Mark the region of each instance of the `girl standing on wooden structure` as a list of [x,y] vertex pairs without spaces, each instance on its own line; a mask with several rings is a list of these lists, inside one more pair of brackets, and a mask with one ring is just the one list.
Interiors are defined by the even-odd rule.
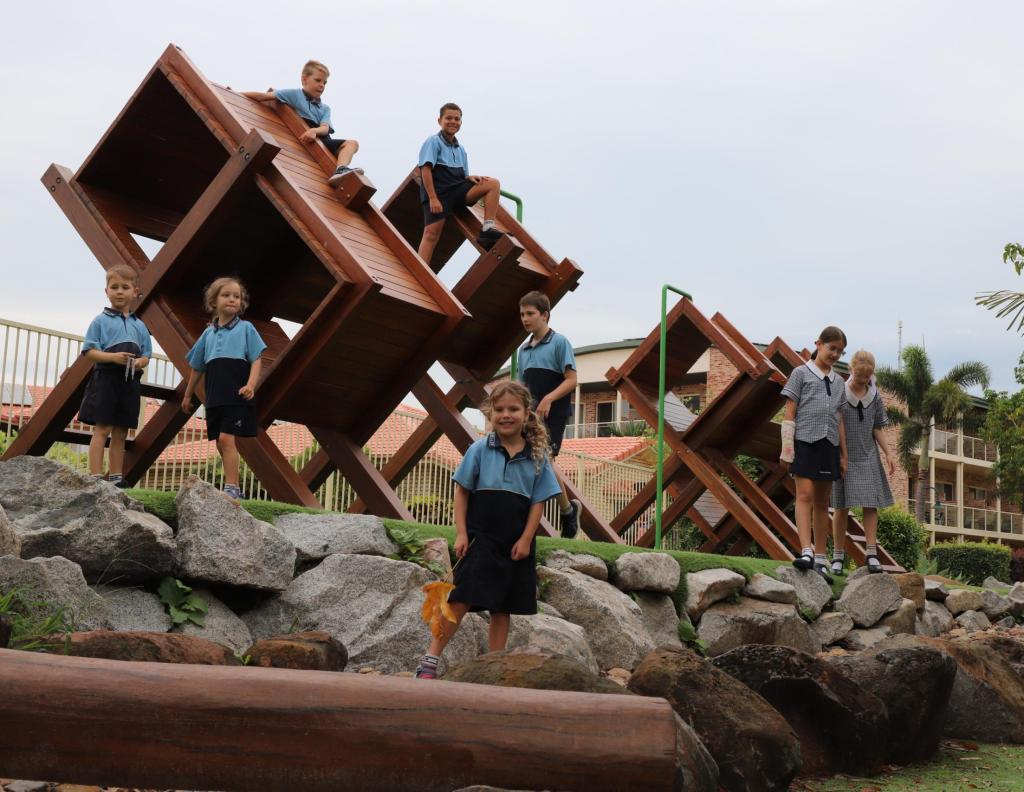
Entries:
[[[896,460],[887,442],[883,428],[888,425],[886,410],[874,380],[875,358],[870,352],[859,350],[851,358],[851,372],[845,386],[845,398],[840,409],[848,452],[848,467],[843,478],[834,483],[832,490],[834,552],[831,570],[834,575],[842,575],[845,560],[846,529],[850,507],[863,507],[863,522],[866,540],[866,562],[869,572],[878,573],[884,571],[877,557],[876,541],[879,509],[891,505],[893,500],[886,474],[895,472]],[[884,468],[879,453],[879,447],[886,458]]]
[[495,386],[481,408],[494,430],[471,445],[453,476],[456,486],[454,509],[457,535],[454,550],[459,561],[454,571],[454,587],[448,600],[454,622],[442,619],[441,635],[435,636],[414,674],[419,678],[436,679],[440,655],[455,633],[467,611],[490,611],[489,651],[505,648],[512,614],[536,614],[535,533],[539,526],[545,502],[562,491],[551,467],[546,426],[531,408],[531,392],[520,383],[505,381]]
[[826,553],[829,530],[829,502],[833,482],[841,478],[846,469],[847,459],[844,427],[838,412],[845,398],[844,384],[832,368],[844,352],[847,341],[845,334],[838,327],[830,326],[824,329],[815,343],[815,351],[807,363],[794,369],[781,393],[787,400],[781,431],[782,442],[781,461],[788,464],[796,484],[796,519],[802,553],[793,561],[793,566],[803,570],[813,569],[831,583]]

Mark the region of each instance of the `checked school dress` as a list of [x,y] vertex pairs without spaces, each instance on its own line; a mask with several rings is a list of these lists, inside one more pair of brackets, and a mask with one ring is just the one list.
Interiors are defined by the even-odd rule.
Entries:
[[536,590],[535,541],[531,545],[529,557],[516,561],[511,558],[512,547],[523,534],[531,505],[547,501],[561,491],[547,458],[537,472],[529,444],[511,458],[494,432],[472,444],[453,476],[454,481],[469,492],[467,527],[470,547],[453,574],[455,586],[448,601],[466,603],[471,611],[487,610],[493,613],[536,614]]
[[893,499],[873,431],[889,424],[883,401],[872,378],[867,393],[859,399],[850,392],[848,382],[845,388],[845,399],[840,409],[840,417],[844,424],[847,445],[848,469],[845,477],[833,484],[832,501],[833,508],[846,508],[861,507],[882,508],[893,504]]

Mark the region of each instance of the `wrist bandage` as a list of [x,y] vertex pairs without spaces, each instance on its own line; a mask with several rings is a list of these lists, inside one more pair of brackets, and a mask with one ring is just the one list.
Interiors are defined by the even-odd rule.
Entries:
[[795,455],[795,421],[784,420],[781,426],[781,440],[782,446],[780,456],[780,461],[788,463],[792,463]]

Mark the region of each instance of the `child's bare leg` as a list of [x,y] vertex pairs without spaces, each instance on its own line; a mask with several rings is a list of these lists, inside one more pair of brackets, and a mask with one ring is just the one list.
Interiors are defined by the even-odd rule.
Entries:
[[833,538],[834,552],[845,552],[846,537],[849,509],[835,509],[833,513]]
[[456,618],[456,622],[453,623],[444,618],[441,620],[442,630],[442,636],[439,638],[432,638],[427,654],[438,658],[457,631],[463,618],[468,611],[468,605],[464,603],[453,602],[449,604],[452,611]]
[[796,495],[795,512],[797,527],[801,549],[813,548],[812,533],[812,520],[814,493],[813,480],[796,475],[795,479],[796,487]]
[[865,533],[866,545],[871,548],[876,547],[877,541],[878,509],[871,507],[864,507],[863,512],[863,525]]
[[223,462],[224,476],[224,481],[225,485],[238,486],[239,480],[239,458],[234,435],[221,433],[217,439],[216,444]]
[[90,441],[88,455],[90,474],[95,475],[103,475],[103,460],[107,439],[111,431],[112,426],[102,425],[95,425],[93,429],[92,437]]
[[474,185],[466,194],[467,205],[475,204],[482,196],[484,200],[484,221],[491,221],[495,219],[500,198],[500,181],[495,178],[489,178]]
[[337,155],[337,167],[347,167],[350,163],[353,157],[359,148],[358,141],[351,139],[347,139],[339,149]]
[[420,258],[429,266],[431,258],[444,226],[444,219],[443,219],[425,226],[418,250]]
[[816,556],[823,556],[827,550],[827,540],[832,526],[829,517],[829,500],[833,484],[829,481],[814,481],[814,522],[813,531],[815,552]]
[[489,651],[493,652],[502,650],[506,647],[508,635],[510,627],[510,615],[506,613],[491,613],[489,631]]
[[125,450],[125,445],[128,431],[127,427],[115,426],[111,428],[111,437],[109,451],[108,467],[110,475],[122,475],[123,469]]

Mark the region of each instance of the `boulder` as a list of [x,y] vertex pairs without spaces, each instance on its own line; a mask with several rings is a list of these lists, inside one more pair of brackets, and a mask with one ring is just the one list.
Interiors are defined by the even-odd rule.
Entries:
[[623,591],[652,591],[670,594],[675,592],[679,583],[681,572],[678,563],[672,556],[659,552],[625,552],[616,559],[612,566],[611,579],[617,587]]
[[[436,577],[419,565],[370,555],[336,554],[326,558],[317,566],[294,579],[284,592],[242,615],[255,639],[279,636],[293,630],[326,632],[347,648],[350,667],[370,666],[384,673],[413,670],[430,642],[430,631],[419,615],[424,597],[421,587]],[[477,654],[483,622],[477,614],[468,614],[442,655],[441,668],[467,661]]]
[[848,614],[839,611],[822,613],[810,626],[811,631],[815,639],[824,647],[844,639],[854,627],[854,622]]
[[451,579],[453,568],[447,539],[443,537],[432,537],[424,540],[422,554],[424,561],[435,565],[440,569],[439,576],[443,579]]
[[714,659],[713,664],[757,692],[779,711],[792,727],[800,740],[804,775],[832,775],[838,772],[855,773],[859,776],[877,774],[885,761],[888,721],[885,706],[879,699],[823,660],[782,646],[750,645],[735,649]]
[[1009,629],[1016,626],[1016,622],[1013,616],[1008,615],[993,623],[993,626],[1004,629]]
[[103,598],[109,608],[109,619],[112,629],[127,632],[167,632],[172,628],[173,624],[165,606],[157,595],[139,588],[106,586],[95,586],[94,591]]
[[28,558],[61,556],[78,564],[89,581],[140,581],[163,577],[173,571],[176,560],[176,549],[172,529],[158,518],[145,512],[141,504],[110,484],[95,479],[77,470],[45,458],[22,456],[0,463],[0,501],[21,544],[21,555]]
[[1011,588],[1011,584],[1003,582],[992,576],[987,576],[983,581],[982,588],[986,590],[1007,589]]
[[973,642],[980,641],[1000,655],[1020,677],[1024,679],[1024,638],[1019,634],[1013,635],[986,633],[986,634],[974,636]]
[[698,637],[706,643],[708,655],[715,656],[746,644],[769,644],[784,645],[803,652],[814,653],[820,651],[821,645],[811,632],[807,623],[802,619],[793,606],[741,597],[738,603],[717,603],[705,612],[698,627]]
[[344,646],[328,634],[321,631],[307,631],[273,637],[258,641],[248,649],[249,664],[253,666],[302,670],[332,671],[339,672],[345,669],[347,662],[347,652]]
[[646,656],[630,678],[628,688],[635,694],[666,698],[677,714],[693,728],[718,765],[720,786],[729,792],[756,792],[786,789],[801,766],[800,744],[796,734],[782,716],[762,697],[690,650],[663,647]]
[[949,593],[944,603],[947,609],[955,616],[970,610],[977,611],[982,609],[982,598],[980,593],[972,590],[964,589],[953,589]]
[[779,566],[775,572],[780,580],[793,586],[795,590],[797,599],[797,605],[802,615],[809,621],[816,619],[823,609],[833,598],[833,593],[831,588],[821,575],[811,570],[799,570],[791,566]]
[[718,768],[714,760],[699,738],[694,729],[679,716],[675,714],[676,734],[676,775],[672,783],[672,790],[684,790],[696,792],[715,792],[720,789]]
[[609,576],[608,568],[605,562],[597,556],[584,553],[573,553],[558,549],[548,554],[544,561],[544,565],[560,570],[571,569],[599,580],[607,581]]
[[288,586],[295,569],[296,551],[291,542],[274,526],[256,519],[229,498],[193,475],[185,483],[176,497],[181,576],[194,579],[262,590],[281,591]]
[[938,748],[957,669],[956,664],[947,653],[904,635],[884,639],[866,651],[828,659],[832,664],[859,685],[885,703],[889,718],[888,761],[901,764],[924,761],[930,757]]
[[0,556],[9,555],[16,556],[20,556],[21,552],[21,541],[7,516],[1,504],[0,507]]
[[0,649],[7,648],[14,631],[14,617],[10,614],[0,614]]
[[[241,665],[239,661],[228,648],[220,644],[192,636],[173,633],[141,632],[120,632],[101,630],[97,631],[70,633],[67,653],[74,656],[138,662],[155,662],[212,665]],[[65,642],[55,642],[50,651],[64,652]]]
[[1024,614],[1024,582],[1018,582],[1009,590],[1007,597],[1011,604],[1011,614],[1018,617]]
[[945,584],[940,581],[925,578],[924,582],[926,599],[937,602],[944,602],[948,596],[949,592]]
[[924,603],[926,599],[925,592],[925,582],[924,578],[920,573],[914,572],[905,572],[907,573],[894,574],[890,576],[897,582],[902,598],[914,601],[917,612],[924,610]]
[[885,616],[877,623],[877,627],[888,627],[891,635],[900,634],[914,634],[916,629],[917,609],[915,601],[907,598],[903,598],[898,608]]
[[452,667],[442,675],[444,680],[450,681],[523,688],[598,693],[627,694],[623,687],[593,672],[573,659],[557,653],[534,646],[527,645],[484,654]]
[[[506,648],[510,649],[529,645],[539,649],[568,657],[581,664],[594,674],[599,673],[599,666],[587,639],[586,633],[583,628],[562,618],[539,613],[535,615],[512,615]],[[487,634],[481,630],[479,650],[482,654],[488,651]]]
[[[642,610],[634,600],[613,586],[573,570],[558,570],[540,566],[537,571],[542,598],[556,607],[565,619],[579,625],[585,630],[590,644],[601,668],[621,667],[633,669],[645,655],[656,647],[644,623]],[[623,555],[654,556],[659,554],[627,553]],[[671,556],[662,556],[675,563]]]
[[1008,615],[1011,610],[1011,602],[1008,598],[990,590],[985,590],[981,592],[982,605],[981,610],[989,619],[996,620]]
[[63,557],[23,559],[10,556],[0,556],[0,592],[6,593],[14,589],[21,589],[21,599],[29,614],[43,619],[64,607],[68,625],[76,629],[92,630],[110,628],[109,607],[103,599],[89,588],[79,566]]
[[282,515],[275,520],[274,526],[296,549],[296,559],[299,564],[318,561],[334,553],[363,554],[389,556],[398,553],[398,547],[388,535],[382,519],[372,515],[328,513],[322,514],[290,513]]
[[877,627],[873,628],[853,629],[839,642],[841,647],[854,651],[859,651],[869,648],[884,639],[890,636],[891,632],[888,627]]
[[958,626],[964,628],[969,633],[973,633],[991,628],[991,623],[987,616],[981,611],[968,610],[961,613],[955,617],[955,621]]
[[668,595],[651,592],[638,591],[631,595],[640,607],[643,615],[643,621],[653,639],[656,646],[681,647],[679,632],[680,618],[676,612],[673,600]]
[[757,599],[784,604],[797,604],[796,590],[793,585],[783,582],[763,573],[755,573],[745,587],[743,591],[744,596]]
[[739,594],[746,582],[744,576],[731,570],[722,568],[714,568],[686,574],[686,611],[691,620],[696,620],[714,603]]
[[253,644],[253,637],[247,625],[227,606],[206,589],[197,588],[192,592],[205,601],[208,611],[203,617],[203,626],[187,621],[174,627],[172,631],[205,639],[224,645],[234,652],[240,654]]
[[836,605],[836,609],[848,613],[858,627],[866,628],[874,626],[882,616],[898,608],[902,601],[899,586],[890,574],[867,574],[848,583]]
[[953,617],[941,602],[926,600],[924,611],[919,614],[915,628],[916,634],[932,637],[937,637],[953,628]]

